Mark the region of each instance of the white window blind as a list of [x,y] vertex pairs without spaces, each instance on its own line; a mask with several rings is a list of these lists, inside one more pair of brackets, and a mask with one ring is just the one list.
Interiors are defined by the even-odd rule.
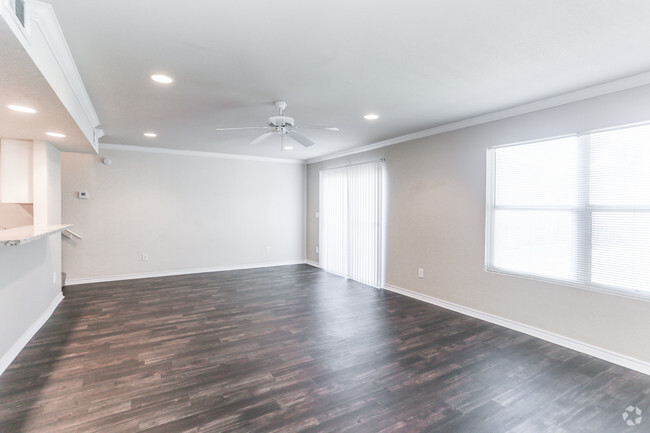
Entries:
[[488,149],[486,261],[488,270],[564,282],[611,291],[635,292],[646,298],[650,293],[650,124]]
[[320,171],[320,265],[327,271],[351,278],[374,287],[383,287],[383,215],[382,198],[383,164],[379,162],[368,163]]

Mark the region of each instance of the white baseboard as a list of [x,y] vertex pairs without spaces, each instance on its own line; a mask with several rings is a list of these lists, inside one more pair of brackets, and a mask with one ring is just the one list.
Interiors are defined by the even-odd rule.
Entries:
[[126,280],[170,276],[185,275],[201,273],[251,269],[269,267],[304,264],[305,260],[291,260],[289,261],[267,262],[250,264],[222,266],[215,267],[183,269],[179,270],[163,271],[150,272],[133,274],[124,274],[107,276],[84,278],[74,278],[66,280],[66,286],[106,282]]
[[321,268],[320,264],[317,262],[312,261],[310,260],[306,260],[305,263],[309,265],[314,267]]
[[533,336],[541,339],[627,368],[649,375],[650,375],[650,363],[646,362],[576,340],[521,323],[446,301],[398,287],[386,284],[384,289],[416,299],[450,310]]
[[0,376],[5,371],[31,339],[46,322],[50,317],[64,297],[62,293],[59,293],[52,301],[45,310],[38,318],[23,334],[14,344],[7,353],[4,354],[0,360]]

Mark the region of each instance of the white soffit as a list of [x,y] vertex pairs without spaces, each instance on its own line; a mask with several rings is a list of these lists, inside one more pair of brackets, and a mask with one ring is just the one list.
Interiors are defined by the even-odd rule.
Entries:
[[[0,77],[0,137],[4,138],[49,141],[62,151],[94,152],[99,133],[99,122],[68,49],[50,5],[35,1],[27,2],[26,24],[24,30],[6,3],[0,4],[0,61],[3,65]],[[7,105],[20,105],[34,108],[38,112],[34,114],[19,113],[9,110]],[[60,138],[48,136],[46,132],[62,133],[66,137]]]

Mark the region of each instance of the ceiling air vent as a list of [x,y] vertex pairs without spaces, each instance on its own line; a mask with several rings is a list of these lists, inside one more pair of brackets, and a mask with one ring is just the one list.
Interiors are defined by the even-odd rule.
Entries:
[[14,7],[14,11],[17,18],[20,23],[23,27],[24,29],[25,23],[25,0],[15,0]]

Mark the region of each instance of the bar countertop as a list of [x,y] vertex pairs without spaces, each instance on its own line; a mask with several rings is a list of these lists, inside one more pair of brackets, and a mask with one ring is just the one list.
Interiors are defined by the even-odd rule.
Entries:
[[70,224],[65,224],[63,225],[32,225],[17,227],[0,231],[0,246],[16,246],[25,244],[38,239],[43,238],[52,234],[59,233],[73,226]]

